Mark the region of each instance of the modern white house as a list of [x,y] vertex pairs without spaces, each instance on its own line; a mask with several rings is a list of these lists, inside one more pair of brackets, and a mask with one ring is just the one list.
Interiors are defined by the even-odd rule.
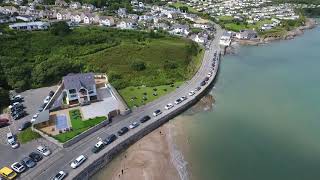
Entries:
[[101,16],[99,19],[99,25],[104,26],[111,26],[115,25],[115,23],[113,17],[109,16]]
[[133,29],[135,26],[135,21],[134,21],[130,19],[126,19],[121,21],[117,24],[117,28],[124,29]]
[[9,25],[10,30],[11,29],[20,30],[45,30],[49,28],[50,26],[51,25],[47,22],[38,21],[34,22],[22,23],[17,23]]
[[63,77],[63,85],[64,89],[63,91],[66,101],[67,104],[77,104],[86,103],[95,100],[97,100],[97,94],[96,85],[93,73],[86,73],[82,74],[70,74],[66,76]]

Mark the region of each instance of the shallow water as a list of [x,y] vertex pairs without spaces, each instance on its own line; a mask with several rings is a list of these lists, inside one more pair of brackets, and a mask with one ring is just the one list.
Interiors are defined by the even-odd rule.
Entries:
[[277,42],[262,46],[254,47],[241,47],[238,55],[230,55],[223,58],[218,81],[213,92],[216,101],[213,111],[194,115],[193,120],[186,123],[191,146],[189,153],[185,154],[191,173],[197,177],[191,179],[212,180],[311,180],[320,179],[320,65],[320,28],[318,27],[293,40]]

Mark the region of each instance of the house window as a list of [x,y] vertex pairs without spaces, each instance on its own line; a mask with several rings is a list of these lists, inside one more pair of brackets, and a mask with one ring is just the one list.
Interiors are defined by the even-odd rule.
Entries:
[[94,90],[90,90],[89,93],[89,94],[93,94],[94,92]]
[[76,93],[76,90],[75,89],[71,89],[70,88],[69,93],[72,94]]
[[75,94],[70,96],[72,98],[74,98],[78,96]]

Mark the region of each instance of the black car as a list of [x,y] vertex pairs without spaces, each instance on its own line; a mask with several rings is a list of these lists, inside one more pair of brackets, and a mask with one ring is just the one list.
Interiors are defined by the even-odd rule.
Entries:
[[105,140],[105,143],[106,145],[110,144],[117,139],[117,136],[114,134],[109,135]]
[[215,67],[215,63],[212,63],[212,67]]
[[15,112],[16,110],[16,112],[21,111],[24,109],[23,106],[16,106],[11,108],[11,113]]
[[198,91],[201,90],[201,87],[198,87],[194,90]]
[[54,95],[54,91],[50,91],[49,94],[50,98],[51,97]]
[[150,116],[145,116],[141,118],[140,121],[142,123],[143,123],[151,119]]
[[38,161],[42,160],[43,156],[42,158],[42,155],[36,152],[33,152],[29,154],[29,157],[35,162],[40,162]]
[[203,81],[199,84],[202,86],[206,85],[206,81]]
[[99,142],[95,144],[95,145],[92,149],[91,151],[94,153],[98,153],[99,152],[105,147],[105,143],[103,141],[99,141]]
[[31,168],[35,166],[36,164],[35,160],[34,162],[30,157],[24,157],[26,158],[22,159],[22,164],[29,168]]
[[118,132],[118,135],[121,136],[128,132],[130,130],[126,127],[121,128]]
[[209,79],[209,77],[205,77],[204,80],[204,81],[208,81]]
[[13,117],[14,120],[17,120],[25,116],[26,115],[25,111],[21,111],[23,112],[19,112],[15,115]]
[[30,127],[32,124],[30,121],[26,121],[28,122],[23,123],[19,129],[17,130],[22,131]]

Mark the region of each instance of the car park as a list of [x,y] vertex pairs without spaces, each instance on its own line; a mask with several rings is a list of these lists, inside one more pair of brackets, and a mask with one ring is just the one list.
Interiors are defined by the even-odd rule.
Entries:
[[14,171],[18,173],[23,173],[21,172],[25,171],[25,169],[26,169],[24,165],[19,162],[16,162],[12,164],[11,167]]
[[49,156],[51,153],[51,151],[45,147],[43,146],[38,146],[37,149],[37,151],[45,156]]
[[121,128],[118,132],[118,135],[121,136],[128,132],[130,130],[126,127]]
[[70,164],[71,168],[75,169],[76,168],[80,166],[86,159],[87,158],[83,155],[81,155],[78,157]]
[[138,122],[134,122],[130,124],[129,127],[131,129],[133,129],[139,126],[140,124]]
[[94,153],[98,153],[99,152],[105,147],[105,143],[102,141],[100,141],[96,143],[94,147],[93,147],[91,151]]
[[30,157],[26,157],[22,159],[22,161],[23,165],[24,165],[29,168],[31,168],[35,166],[36,165],[36,161],[35,163]]
[[64,179],[67,175],[67,173],[63,171],[59,171],[53,178],[50,179],[53,180],[60,180]]
[[0,173],[2,177],[3,176],[5,178],[10,180],[15,178],[17,175],[17,173],[13,171],[13,170],[8,167],[4,167],[0,169]]
[[32,123],[29,121],[24,122],[21,126],[21,128],[20,126],[18,130],[21,131],[22,131],[30,127],[31,127]]
[[190,96],[192,96],[196,93],[194,91],[190,91],[188,94]]
[[112,134],[108,136],[104,141],[106,145],[110,144],[117,139],[117,136],[114,134]]
[[165,108],[167,110],[168,110],[174,107],[175,106],[171,103],[170,103],[166,105]]
[[36,152],[31,152],[29,155],[29,156],[34,162],[38,162],[42,160],[43,159],[42,155]]
[[153,112],[153,116],[155,117],[161,114],[162,113],[161,110],[157,109],[159,110],[157,110]]
[[150,116],[145,116],[141,118],[140,121],[141,123],[145,123],[147,121],[151,119]]

